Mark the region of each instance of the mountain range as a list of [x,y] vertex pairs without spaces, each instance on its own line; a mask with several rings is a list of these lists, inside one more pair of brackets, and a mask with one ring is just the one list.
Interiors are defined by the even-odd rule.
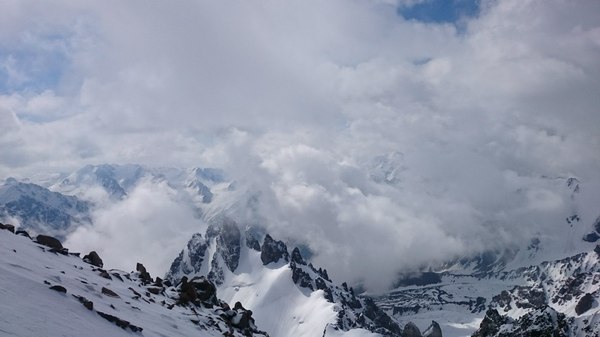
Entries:
[[[161,301],[175,303],[181,299],[183,285],[192,284],[195,289],[213,288],[218,296],[212,306],[233,307],[239,302],[238,310],[250,311],[256,325],[245,332],[235,331],[231,333],[266,333],[272,336],[524,336],[600,336],[600,272],[599,261],[600,218],[590,223],[581,214],[579,196],[583,183],[576,178],[546,178],[550,182],[570,195],[571,206],[565,217],[545,233],[536,233],[523,245],[514,245],[482,251],[469,256],[450,257],[443,263],[435,263],[402,273],[393,288],[385,292],[371,293],[360,285],[332,279],[324,268],[312,265],[310,252],[305,246],[295,247],[298,243],[280,241],[256,223],[245,223],[235,216],[236,212],[247,207],[251,191],[245,190],[221,170],[209,168],[176,169],[170,168],[150,168],[137,165],[100,165],[86,167],[39,185],[8,178],[0,188],[0,222],[17,222],[17,229],[28,231],[31,235],[48,234],[62,240],[79,226],[93,226],[93,213],[101,202],[120,203],[142,182],[165,183],[185,197],[201,221],[208,224],[206,230],[192,235],[163,278],[170,286],[161,287]],[[15,263],[9,250],[2,255],[6,273],[17,265],[29,270],[29,274],[13,272],[13,279],[4,278],[0,289],[10,288],[23,277],[29,280],[51,277],[43,272],[44,267],[77,257],[45,252]],[[394,186],[401,181],[400,153],[376,158],[371,164],[373,181]],[[189,313],[170,311],[156,319],[151,316],[161,310],[153,308],[141,311],[153,314],[122,315],[130,323],[140,327],[166,324],[164,315],[177,320]],[[19,251],[34,244],[23,238],[7,239],[3,233],[3,245]],[[137,286],[148,287],[150,283],[140,285],[140,270],[128,274]],[[89,289],[77,295],[87,298],[97,295]],[[30,266],[29,258],[44,261]],[[45,300],[57,294],[43,292]],[[113,289],[118,294],[122,288],[110,283]],[[193,310],[207,309],[200,303]],[[4,307],[0,316],[5,316],[9,308]],[[89,267],[83,261],[73,265]],[[142,335],[150,334],[150,328],[145,328]],[[129,283],[139,294],[145,293]],[[224,317],[225,321],[222,326],[231,326]],[[124,278],[125,272],[115,272]]]

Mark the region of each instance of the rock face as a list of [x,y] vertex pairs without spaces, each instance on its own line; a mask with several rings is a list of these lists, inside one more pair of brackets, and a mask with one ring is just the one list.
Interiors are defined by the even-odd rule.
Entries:
[[285,261],[289,261],[289,256],[286,245],[281,241],[275,241],[271,236],[267,234],[264,239],[261,249],[261,260],[263,265],[267,265],[271,263],[278,262],[280,259],[284,259]]
[[[200,234],[195,234],[173,263],[166,277],[174,283],[180,285],[180,301],[184,306],[188,303],[200,303],[207,306],[206,296],[210,297],[217,289],[221,289],[230,296],[231,301],[236,301],[236,293],[246,293],[256,286],[256,300],[254,304],[264,310],[279,310],[290,314],[310,298],[330,309],[328,302],[335,304],[336,323],[328,325],[335,330],[347,330],[361,328],[386,336],[400,336],[402,331],[398,324],[394,321],[370,299],[356,296],[352,288],[334,284],[325,269],[315,267],[303,258],[300,249],[294,248],[290,254],[285,243],[274,239],[268,234],[253,226],[242,232],[234,221],[221,219],[212,223],[205,236],[205,241]],[[231,312],[223,312],[233,325],[242,328],[246,326],[251,312],[236,305],[234,309],[243,310],[233,317]],[[276,304],[262,302],[262,297],[269,298],[272,291],[276,291],[278,299]],[[285,300],[286,296],[301,301],[289,309]],[[315,324],[305,319],[303,326]],[[291,269],[291,277],[287,280],[285,276]],[[317,335],[322,335],[325,322]],[[239,271],[241,260],[244,269]],[[259,315],[264,323],[266,317]],[[309,336],[305,333],[296,335]],[[292,325],[299,324],[295,320]],[[317,291],[321,293],[312,294]]]
[[83,261],[90,264],[100,268],[104,267],[103,266],[103,261],[95,251],[91,251],[91,252],[83,257]]
[[[526,285],[516,286],[493,297],[486,315],[479,328],[473,336],[478,337],[539,336],[551,336],[556,337],[569,336],[569,331],[578,331],[577,337],[597,337],[596,331],[600,331],[600,321],[588,318],[600,314],[600,308],[594,307],[595,298],[600,292],[600,258],[594,250],[557,261],[545,262],[538,266],[522,268],[505,275],[506,279],[518,275],[524,278]],[[556,311],[562,308],[572,308],[562,312]],[[574,307],[576,316],[572,315]]]
[[420,337],[422,336],[420,331],[419,329],[414,323],[410,322],[405,325],[402,333],[402,337]]
[[171,282],[174,283],[185,275],[197,274],[201,269],[205,259],[205,255],[208,245],[200,233],[195,233],[171,265],[170,269],[165,278]]
[[432,321],[431,324],[426,330],[423,334],[423,337],[442,337],[442,333],[441,329],[439,325],[436,321]]
[[593,301],[593,297],[590,293],[586,293],[579,301],[575,307],[575,311],[577,315],[580,315],[586,312],[592,308]]

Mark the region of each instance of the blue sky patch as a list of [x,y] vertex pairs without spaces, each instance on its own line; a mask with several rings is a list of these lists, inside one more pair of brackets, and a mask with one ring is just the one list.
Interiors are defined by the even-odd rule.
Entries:
[[408,20],[415,20],[427,23],[457,23],[461,18],[468,17],[474,17],[479,14],[480,6],[480,0],[426,0],[423,2],[409,7],[403,6],[398,8],[398,14]]

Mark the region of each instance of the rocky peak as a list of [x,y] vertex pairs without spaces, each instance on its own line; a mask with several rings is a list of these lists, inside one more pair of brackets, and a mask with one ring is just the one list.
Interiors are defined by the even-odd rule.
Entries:
[[268,233],[264,239],[261,251],[261,260],[264,266],[274,262],[278,262],[280,259],[284,259],[285,261],[289,261],[289,254],[287,250],[287,246],[281,241],[275,241]]

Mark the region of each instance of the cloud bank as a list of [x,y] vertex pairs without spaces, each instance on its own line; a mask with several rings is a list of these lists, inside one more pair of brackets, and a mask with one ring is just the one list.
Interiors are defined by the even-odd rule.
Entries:
[[[402,18],[396,8],[410,2],[380,1],[229,1],[220,2],[184,1],[169,5],[136,1],[108,1],[96,4],[61,1],[49,5],[25,1],[3,1],[0,17],[0,176],[29,176],[42,172],[73,169],[88,163],[137,163],[167,166],[220,166],[261,196],[252,216],[261,219],[278,235],[312,243],[318,261],[333,271],[335,276],[354,280],[363,278],[374,287],[383,287],[399,270],[536,234],[571,211],[570,194],[543,177],[577,177],[588,187],[590,205],[599,200],[594,191],[600,180],[600,3],[593,0],[570,1],[512,0],[482,1],[478,16],[467,19],[462,29],[451,23],[426,23]],[[165,215],[153,213],[152,218],[167,219],[175,215],[163,207]],[[125,225],[132,212],[115,210]],[[598,215],[585,209],[586,222]],[[99,228],[111,225],[99,215]],[[137,210],[135,201],[120,206]],[[173,223],[193,221],[184,215]],[[101,240],[97,233],[88,233],[93,240]],[[143,234],[143,225],[133,232]]]

